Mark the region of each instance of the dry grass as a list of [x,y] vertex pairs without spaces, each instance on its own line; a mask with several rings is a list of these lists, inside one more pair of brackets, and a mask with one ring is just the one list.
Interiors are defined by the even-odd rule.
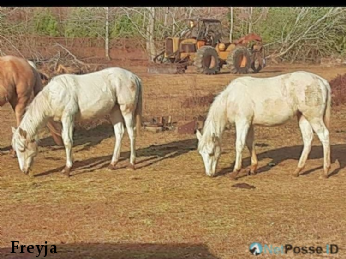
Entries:
[[346,74],[340,75],[339,73],[334,79],[330,81],[330,85],[332,90],[332,96],[333,96],[332,100],[332,104],[337,106],[346,103]]
[[[205,175],[201,159],[196,150],[196,140],[194,136],[165,132],[155,134],[144,132],[138,139],[138,169],[134,171],[127,169],[129,150],[128,137],[124,137],[119,170],[109,172],[106,167],[110,161],[113,150],[114,139],[111,125],[101,125],[89,130],[77,129],[75,135],[74,155],[76,160],[75,168],[70,178],[66,178],[58,172],[65,163],[65,151],[54,146],[51,138],[42,140],[39,154],[34,167],[35,177],[30,179],[18,172],[18,162],[5,154],[0,157],[0,257],[9,252],[10,240],[19,240],[21,244],[57,244],[58,254],[47,258],[65,258],[178,259],[253,258],[248,251],[249,244],[255,241],[279,246],[289,243],[293,245],[322,245],[334,243],[339,245],[339,254],[333,258],[346,258],[346,203],[344,198],[346,174],[346,151],[344,126],[346,122],[346,106],[333,107],[331,135],[333,176],[328,179],[318,179],[322,173],[322,150],[316,137],[303,177],[294,178],[290,175],[295,168],[302,148],[300,133],[295,120],[282,127],[256,129],[257,152],[259,157],[260,173],[255,176],[243,177],[236,181],[253,185],[257,189],[242,189],[230,187],[235,183],[228,177],[234,158],[234,129],[225,132],[223,139],[223,153],[218,168],[220,175],[212,179]],[[0,147],[9,145],[8,132],[1,132]],[[283,258],[332,258],[326,255],[318,256],[295,256],[291,254]],[[13,254],[4,258],[32,258],[27,255]],[[244,167],[249,165],[248,151],[244,151]],[[8,117],[13,115],[7,106]],[[273,168],[267,165],[274,162]]]

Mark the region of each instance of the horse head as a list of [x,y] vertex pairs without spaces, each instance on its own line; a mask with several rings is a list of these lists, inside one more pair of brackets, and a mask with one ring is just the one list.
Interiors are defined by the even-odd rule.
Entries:
[[203,136],[199,130],[197,130],[196,135],[199,142],[198,145],[198,151],[202,157],[204,163],[205,169],[206,174],[209,176],[215,176],[217,163],[221,155],[221,145],[219,137],[214,134],[216,133],[212,133],[211,135],[206,132],[203,133]]
[[28,174],[29,170],[32,165],[34,158],[37,154],[37,143],[35,139],[31,140],[28,136],[27,132],[21,128],[20,127],[16,129],[12,127],[12,131],[13,135],[12,140],[12,147],[16,152],[20,168],[20,169],[24,174]]

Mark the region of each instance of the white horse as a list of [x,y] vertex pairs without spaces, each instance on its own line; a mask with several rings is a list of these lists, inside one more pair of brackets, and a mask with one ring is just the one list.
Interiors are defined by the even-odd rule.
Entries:
[[214,176],[218,160],[221,154],[221,138],[227,123],[235,123],[236,129],[236,159],[232,177],[236,177],[242,167],[242,151],[245,144],[251,153],[251,174],[255,174],[258,162],[255,151],[254,136],[254,125],[271,127],[283,124],[293,117],[297,115],[304,144],[303,150],[296,170],[293,175],[298,176],[304,167],[311,149],[311,144],[313,137],[313,130],[317,134],[323,146],[324,160],[324,177],[328,177],[330,166],[330,160],[329,125],[331,105],[331,89],[329,83],[318,75],[306,72],[295,72],[269,78],[255,78],[247,76],[233,80],[215,99],[210,108],[203,130],[203,134],[197,130],[198,150],[203,159],[207,176]]
[[72,153],[73,139],[72,139],[74,123],[75,120],[88,120],[104,116],[108,114],[113,125],[116,139],[113,157],[109,167],[111,169],[115,169],[116,164],[119,159],[121,142],[124,132],[124,119],[130,140],[131,148],[130,164],[133,170],[136,156],[135,151],[135,136],[134,127],[136,126],[138,134],[141,125],[142,103],[142,85],[139,77],[127,70],[115,67],[105,69],[97,72],[81,75],[65,74],[54,77],[44,89],[37,95],[29,106],[20,124],[17,129],[13,128],[12,146],[16,150],[20,169],[27,175],[37,152],[36,136],[39,128],[50,118],[61,121],[63,127],[62,132],[62,136],[66,152],[66,166],[63,171],[68,177],[73,163]]

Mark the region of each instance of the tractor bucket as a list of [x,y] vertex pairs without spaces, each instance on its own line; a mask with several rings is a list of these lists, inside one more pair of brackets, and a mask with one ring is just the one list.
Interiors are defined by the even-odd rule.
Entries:
[[181,74],[185,72],[186,68],[187,65],[184,63],[172,63],[166,64],[150,63],[148,67],[148,73],[159,74]]

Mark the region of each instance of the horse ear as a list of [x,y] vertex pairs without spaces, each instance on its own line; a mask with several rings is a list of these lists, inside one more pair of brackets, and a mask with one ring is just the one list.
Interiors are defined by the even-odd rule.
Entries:
[[27,135],[27,132],[21,128],[19,126],[19,134],[26,139]]
[[16,128],[15,127],[11,127],[12,129],[12,133],[14,134],[16,130]]
[[198,140],[200,141],[200,140],[202,136],[201,132],[197,129],[196,134]]

